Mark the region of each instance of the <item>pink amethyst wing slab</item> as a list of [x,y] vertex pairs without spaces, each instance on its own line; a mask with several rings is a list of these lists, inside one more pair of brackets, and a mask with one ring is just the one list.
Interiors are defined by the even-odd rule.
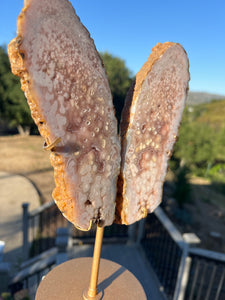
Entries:
[[146,216],[148,212],[152,212],[157,207],[161,201],[162,188],[166,173],[169,158],[178,134],[178,131],[184,107],[188,89],[189,75],[189,65],[186,53],[182,47],[178,44],[168,42],[163,44],[157,44],[150,56],[148,60],[137,75],[135,84],[128,94],[122,116],[121,128],[122,144],[122,162],[121,173],[119,178],[116,217],[116,222],[126,224],[131,224]]
[[10,44],[8,50],[13,73],[21,77],[21,83],[30,107],[32,116],[41,134],[45,138],[46,148],[52,149],[50,159],[53,166],[56,185],[53,195],[57,205],[67,219],[79,228],[87,230],[92,220],[100,221],[106,225],[111,225],[114,219],[116,188],[116,184],[120,163],[120,144],[117,132],[117,125],[108,80],[103,65],[88,31],[81,23],[72,6],[67,0],[27,0],[18,20],[17,25],[17,36]]

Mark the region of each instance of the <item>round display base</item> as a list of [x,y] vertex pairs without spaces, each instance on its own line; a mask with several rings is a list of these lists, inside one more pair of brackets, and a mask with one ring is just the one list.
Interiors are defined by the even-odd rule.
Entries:
[[141,285],[134,275],[122,266],[109,260],[101,259],[99,273],[98,295],[94,298],[89,298],[87,292],[89,284],[92,264],[92,258],[80,258],[76,259],[70,260],[58,266],[49,272],[42,280],[37,290],[35,300],[66,300],[79,300],[86,299],[97,300],[102,299],[111,300],[115,299],[126,300],[146,300],[147,298]]

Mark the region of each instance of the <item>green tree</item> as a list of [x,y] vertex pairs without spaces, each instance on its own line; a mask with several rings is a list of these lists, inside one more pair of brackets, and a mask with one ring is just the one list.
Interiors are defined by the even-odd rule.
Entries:
[[184,204],[190,201],[190,196],[191,188],[189,182],[189,171],[187,167],[186,166],[182,166],[177,169],[174,175],[175,175],[175,179],[174,181],[176,185],[175,191],[174,192],[174,196],[180,208],[183,208]]
[[173,160],[170,165],[174,165],[174,161],[179,161],[181,166],[186,165],[194,174],[202,176],[207,176],[210,169],[218,163],[225,163],[225,149],[224,132],[225,132],[223,128],[218,128],[213,126],[213,123],[201,122],[200,121],[204,112],[204,108],[203,106],[200,112],[199,108],[201,107],[197,107],[189,111],[186,107],[183,117],[181,126],[179,132],[179,138],[176,144],[174,149]]
[[113,101],[116,112],[116,116],[118,120],[119,121],[120,121],[122,109],[124,105],[124,102],[126,94],[133,80],[132,74],[130,70],[126,67],[125,62],[125,61],[117,57],[112,55],[107,52],[103,52],[105,53],[100,53],[100,55],[103,61],[107,74],[109,81],[110,88],[113,96]]
[[[0,118],[6,121],[11,126],[16,126],[20,131],[26,127],[30,127],[35,128],[34,123],[30,115],[30,111],[26,100],[23,93],[20,88],[20,81],[18,77],[14,76],[11,72],[10,64],[6,50],[4,47],[0,47]],[[110,54],[106,52],[104,53],[100,53],[102,59],[105,66],[108,77],[111,90],[113,97],[113,101],[118,121],[120,121],[121,116],[121,112],[123,107],[126,94],[133,80],[131,72],[126,66],[123,60]]]
[[34,123],[31,117],[29,108],[23,92],[21,91],[21,87],[19,78],[11,73],[10,63],[5,47],[0,47],[0,118],[6,121],[10,127],[17,127],[20,133],[24,133],[24,130],[28,128],[35,127]]
[[214,141],[213,137],[214,135],[213,131],[210,127],[206,128],[198,123],[193,123],[189,124],[186,124],[180,127],[179,140],[175,147],[176,150],[175,155],[176,157],[181,159],[186,164],[190,166],[194,165],[200,168],[206,168],[209,162],[211,165],[215,159],[215,154]]

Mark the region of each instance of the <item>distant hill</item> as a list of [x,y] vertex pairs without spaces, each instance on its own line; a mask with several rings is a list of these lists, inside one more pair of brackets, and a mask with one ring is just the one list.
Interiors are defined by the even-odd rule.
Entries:
[[192,107],[192,111],[193,113],[196,117],[195,121],[197,121],[197,123],[206,124],[210,125],[210,126],[218,129],[219,131],[219,128],[225,128],[225,99],[223,100],[219,99],[208,103],[204,103],[200,104],[197,106]]
[[212,94],[203,92],[192,92],[190,90],[188,96],[187,101],[187,105],[196,105],[204,103],[208,103],[212,101],[213,100],[220,100],[225,99],[225,95]]

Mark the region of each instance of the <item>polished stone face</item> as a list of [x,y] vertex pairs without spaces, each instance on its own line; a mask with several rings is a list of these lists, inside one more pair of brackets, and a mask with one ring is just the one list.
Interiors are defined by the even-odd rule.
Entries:
[[[111,225],[114,219],[116,188],[116,184],[120,163],[120,143],[117,134],[117,125],[108,80],[100,58],[88,31],[81,23],[69,1],[51,0],[29,0],[27,6],[18,19],[18,37],[11,44],[9,51],[14,72],[21,77],[22,84],[29,103],[32,115],[42,135],[45,139],[45,148],[51,150],[51,162],[54,168],[56,186],[53,196],[62,213],[76,226],[88,230],[91,220],[100,221],[106,225]],[[16,57],[16,62],[12,59]]]
[[128,94],[122,116],[121,130],[122,152],[117,131],[117,126],[109,84],[103,65],[88,31],[82,24],[69,1],[65,0],[26,0],[26,5],[18,19],[17,37],[9,44],[9,55],[13,73],[19,76],[30,107],[32,116],[45,140],[44,148],[51,151],[50,159],[53,166],[56,186],[53,192],[53,197],[64,216],[78,228],[88,230],[93,220],[109,226],[114,222],[116,206],[116,222],[128,225],[138,221],[156,208],[161,200],[162,188],[166,173],[169,158],[178,134],[178,130],[187,94],[189,77],[187,54],[179,44],[171,43],[157,44],[146,62],[136,77],[136,81]]
[[172,43],[167,43],[163,44],[159,44],[154,48],[148,60],[137,75],[135,85],[128,95],[123,113],[122,114],[121,133],[123,138],[122,149],[122,168],[121,173],[122,189],[120,183],[120,197],[123,204],[117,210],[117,216],[122,219],[120,222],[127,224],[133,223],[146,216],[148,212],[152,212],[157,207],[161,201],[162,188],[167,169],[168,161],[178,134],[178,131],[185,103],[187,93],[189,77],[188,62],[187,56],[184,50],[180,45]]

